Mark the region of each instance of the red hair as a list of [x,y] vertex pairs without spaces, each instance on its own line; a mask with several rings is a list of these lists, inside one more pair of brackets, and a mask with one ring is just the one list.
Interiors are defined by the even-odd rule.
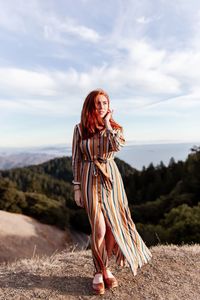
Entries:
[[[108,101],[108,110],[110,106],[110,100],[108,95],[105,91],[101,89],[97,89],[90,92],[87,96],[84,102],[81,114],[81,124],[83,140],[84,139],[91,137],[103,127],[105,128],[105,125],[103,120],[99,115],[96,110],[97,104],[97,96],[102,95],[106,97]],[[111,126],[113,129],[117,129],[122,128],[119,124],[117,124],[111,117],[110,122]]]

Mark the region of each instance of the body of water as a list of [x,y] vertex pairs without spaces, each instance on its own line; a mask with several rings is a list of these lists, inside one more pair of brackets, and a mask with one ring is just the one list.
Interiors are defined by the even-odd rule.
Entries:
[[190,152],[191,154],[191,148],[195,145],[200,145],[196,143],[173,143],[171,144],[153,144],[139,145],[135,145],[125,146],[121,151],[116,153],[116,156],[130,164],[133,167],[139,170],[141,170],[143,166],[147,167],[152,162],[154,166],[158,165],[161,161],[167,166],[171,157],[173,157],[176,162],[180,160],[184,161],[187,157]]

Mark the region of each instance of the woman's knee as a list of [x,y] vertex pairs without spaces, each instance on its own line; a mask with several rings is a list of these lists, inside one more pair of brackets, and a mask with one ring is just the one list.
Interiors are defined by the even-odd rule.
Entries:
[[101,211],[99,218],[97,227],[96,234],[98,239],[103,239],[105,235],[106,231],[106,225],[104,217],[102,212]]

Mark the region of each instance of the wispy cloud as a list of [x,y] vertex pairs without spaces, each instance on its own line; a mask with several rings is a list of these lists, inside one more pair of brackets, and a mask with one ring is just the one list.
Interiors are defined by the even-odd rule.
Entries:
[[156,19],[156,21],[160,19],[162,17],[160,16],[154,16],[150,17],[143,16],[136,18],[136,22],[142,24],[150,24],[148,23],[155,21]]
[[[81,24],[75,19],[69,16],[65,16],[65,17],[58,15],[52,11],[45,11],[41,6],[39,1],[31,1],[31,0],[26,3],[24,1],[17,2],[13,6],[13,1],[2,2],[2,8],[0,12],[0,27],[9,31],[17,32],[21,34],[27,34],[31,32],[39,34],[38,38],[43,37],[50,41],[55,41],[67,44],[68,43],[68,39],[74,37],[88,42],[95,43],[100,41],[101,37],[98,32],[93,29]],[[48,7],[47,2],[43,2],[47,5],[44,5]]]
[[67,36],[73,38],[71,37],[82,39],[80,40],[87,41],[93,43],[95,43],[101,40],[101,38],[99,34],[94,30],[85,26],[79,24],[74,20],[70,18],[66,18],[62,20],[59,19],[54,16],[50,18],[48,17],[45,18],[46,24],[43,25],[44,31],[44,36],[47,40],[60,42],[68,45],[68,41]]

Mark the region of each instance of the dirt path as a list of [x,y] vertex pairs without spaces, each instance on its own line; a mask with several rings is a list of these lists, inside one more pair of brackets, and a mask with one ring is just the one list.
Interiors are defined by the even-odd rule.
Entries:
[[[18,261],[14,263],[0,266],[0,299],[22,299],[46,299],[51,300],[56,299],[100,299],[99,296],[94,295],[91,287],[93,268],[92,258],[90,250],[86,251],[72,252],[62,252],[49,257],[29,259]],[[126,299],[137,300],[152,300],[156,299],[161,300],[199,300],[200,290],[200,244],[179,246],[173,245],[162,246],[162,245],[150,248],[152,252],[153,257],[150,263],[137,270],[138,274],[134,277],[128,267],[122,269],[116,265],[113,259],[110,264],[111,269],[119,280],[119,287],[113,290],[107,290],[101,299],[118,300]]]

